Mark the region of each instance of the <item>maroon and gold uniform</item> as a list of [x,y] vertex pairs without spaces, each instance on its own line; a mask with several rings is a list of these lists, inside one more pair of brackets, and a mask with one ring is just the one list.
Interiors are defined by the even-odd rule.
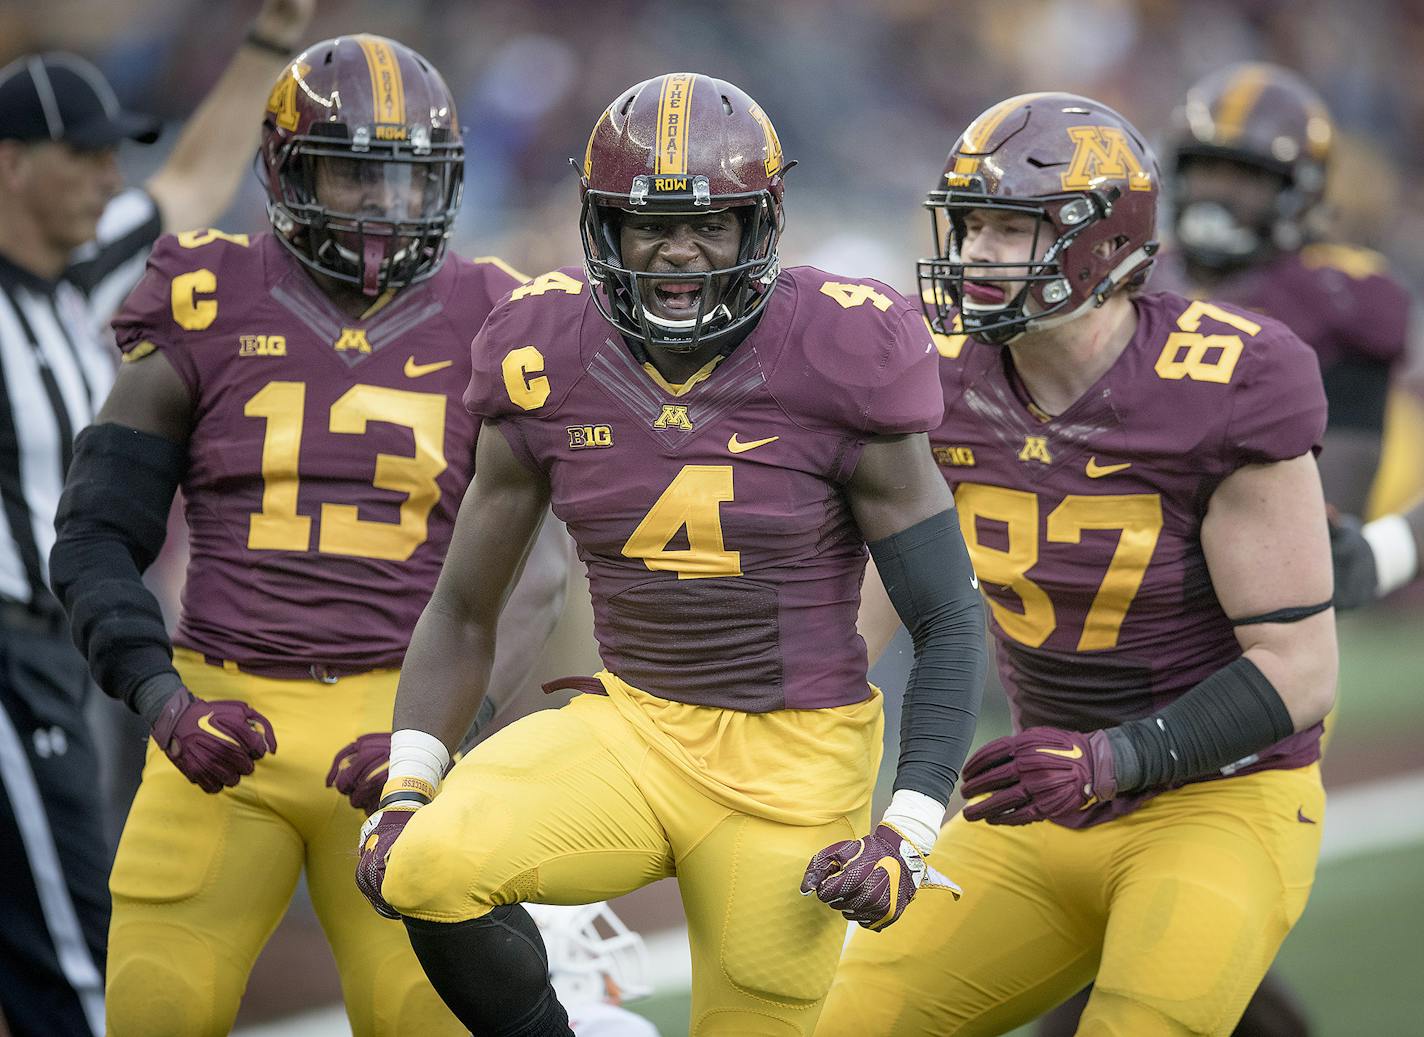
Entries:
[[564,709],[535,714],[498,733],[457,764],[430,805],[417,810],[390,853],[382,894],[401,914],[431,921],[465,921],[511,902],[581,903],[605,899],[675,873],[680,881],[693,947],[693,1032],[807,1033],[814,1024],[844,936],[844,919],[797,891],[809,858],[821,847],[865,830],[880,750],[882,698],[866,682],[867,658],[855,621],[866,550],[844,490],[867,441],[934,428],[942,411],[931,340],[918,311],[887,287],[800,267],[782,271],[754,331],[733,350],[676,386],[642,362],[600,314],[581,271],[566,269],[538,277],[497,308],[476,340],[469,407],[503,432],[518,458],[549,477],[554,513],[567,524],[588,569],[606,694],[582,694]]
[[114,323],[127,362],[159,350],[187,387],[193,404],[188,470],[182,486],[191,554],[174,659],[185,684],[203,699],[243,699],[271,721],[281,749],[221,796],[201,793],[152,744],[142,786],[126,825],[111,881],[114,909],[110,949],[109,1010],[111,1033],[227,1033],[251,964],[279,920],[302,869],[341,970],[350,1018],[357,1033],[459,1032],[416,964],[401,927],[372,915],[350,880],[350,853],[362,816],[322,782],[336,750],[363,733],[389,729],[398,666],[438,573],[460,499],[471,477],[477,424],[459,403],[471,376],[468,341],[497,300],[520,282],[500,261],[447,259],[433,277],[380,299],[359,320],[343,315],[273,236],[200,231],[160,240],[144,277]]
[[[1214,591],[1200,539],[1203,519],[1214,489],[1237,468],[1291,459],[1318,449],[1325,422],[1324,390],[1308,347],[1279,323],[1237,308],[1158,292],[1136,298],[1137,331],[1114,365],[1066,411],[1051,418],[1035,407],[1015,375],[1008,352],[957,336],[939,336],[946,419],[931,439],[941,469],[955,491],[961,525],[991,611],[1000,671],[1017,731],[1038,724],[1088,732],[1154,713],[1242,653]],[[1304,905],[1313,878],[1324,800],[1318,773],[1318,724],[1224,769],[1215,779],[1092,805],[1072,818],[1008,828],[954,818],[943,831],[930,862],[963,882],[964,901],[910,914],[887,934],[855,933],[817,1033],[996,1034],[1031,1020],[1096,977],[1096,990],[1080,1034],[1227,1033]]]

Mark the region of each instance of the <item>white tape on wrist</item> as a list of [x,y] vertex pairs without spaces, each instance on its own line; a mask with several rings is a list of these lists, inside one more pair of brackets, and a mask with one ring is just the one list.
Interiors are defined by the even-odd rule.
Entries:
[[426,782],[433,788],[438,788],[444,775],[450,764],[450,754],[445,745],[436,737],[426,732],[414,729],[403,729],[393,733],[391,739],[391,750],[388,780],[404,777],[414,777]]
[[934,845],[943,822],[947,807],[930,796],[908,789],[901,789],[894,792],[892,799],[882,819],[882,823],[892,825],[923,855],[927,856]]
[[1419,571],[1419,557],[1411,526],[1403,515],[1391,514],[1367,523],[1361,530],[1373,553],[1377,572],[1377,594],[1382,597],[1404,586],[1413,580]]

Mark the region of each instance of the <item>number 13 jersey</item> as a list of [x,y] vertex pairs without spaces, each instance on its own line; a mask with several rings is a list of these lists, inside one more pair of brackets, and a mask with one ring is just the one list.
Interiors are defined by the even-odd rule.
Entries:
[[[1280,323],[1237,309],[1156,292],[1134,299],[1139,321],[1134,337],[1112,367],[1064,413],[1050,418],[1035,407],[1012,371],[1008,351],[957,336],[938,338],[946,415],[931,439],[937,462],[955,492],[962,529],[991,611],[1001,678],[1009,697],[1016,730],[1040,724],[1089,731],[1151,714],[1242,653],[1233,628],[1215,595],[1201,542],[1201,528],[1213,490],[1241,466],[1286,460],[1318,449],[1327,411],[1317,362],[1311,350]],[[1318,757],[1319,726],[1290,736],[1232,771],[1301,766]],[[1083,812],[1082,824],[1095,823],[1128,811],[1142,798],[1128,798]]]
[[606,669],[645,692],[673,701],[756,713],[847,705],[868,699],[865,647],[855,628],[866,550],[843,491],[866,442],[875,437],[929,431],[942,414],[932,341],[917,308],[877,282],[848,283],[811,267],[783,270],[756,328],[738,347],[679,385],[670,385],[636,356],[597,311],[581,271],[553,271],[516,290],[495,310],[473,345],[474,378],[465,402],[476,415],[501,427],[517,457],[550,480],[554,513],[566,523],[588,570],[597,640]]
[[260,674],[282,678],[307,676],[313,666],[337,673],[398,666],[442,564],[458,505],[472,474],[476,424],[459,403],[470,374],[468,343],[498,298],[522,280],[497,260],[469,261],[450,255],[432,277],[401,291],[362,318],[346,317],[328,300],[302,266],[268,233],[253,237],[202,231],[161,238],[150,256],[147,272],[113,323],[126,362],[160,350],[189,390],[194,405],[188,468],[182,487],[189,534],[190,559],[176,643]]

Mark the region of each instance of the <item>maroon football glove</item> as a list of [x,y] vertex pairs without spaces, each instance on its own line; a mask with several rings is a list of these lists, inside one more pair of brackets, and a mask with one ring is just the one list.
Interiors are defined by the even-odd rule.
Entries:
[[825,903],[839,911],[848,919],[875,932],[895,923],[921,886],[948,888],[958,900],[961,891],[954,883],[926,863],[921,853],[892,826],[882,823],[865,838],[838,842],[818,852],[807,867],[800,888],[803,895],[814,893]]
[[963,769],[961,792],[967,800],[992,792],[987,799],[966,805],[963,812],[967,821],[985,820],[992,824],[1018,825],[1046,819],[1067,817],[1095,803],[1112,799],[1117,794],[1111,745],[1105,732],[1080,733],[1051,727],[1035,727],[989,742],[971,757]]
[[152,736],[181,773],[205,792],[218,793],[225,787],[235,786],[242,776],[253,772],[255,760],[277,749],[275,735],[267,719],[243,702],[234,700],[207,701],[194,696],[184,687],[169,697],[152,729]]
[[379,802],[389,766],[391,735],[388,731],[363,735],[337,752],[325,781],[326,787],[333,787],[341,794],[347,796],[353,806],[369,815],[375,811]]
[[398,919],[402,916],[385,901],[382,890],[388,856],[394,843],[416,810],[425,803],[417,801],[404,801],[378,810],[365,821],[360,831],[359,856],[356,871],[356,884],[377,912],[386,918]]

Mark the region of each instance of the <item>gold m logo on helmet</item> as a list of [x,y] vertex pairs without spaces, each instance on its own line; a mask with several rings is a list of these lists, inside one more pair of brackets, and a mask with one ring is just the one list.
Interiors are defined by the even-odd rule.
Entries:
[[758,104],[753,103],[748,110],[748,114],[757,122],[763,132],[766,148],[765,171],[768,176],[775,176],[783,167],[784,162],[782,148],[777,134],[769,118]]
[[1060,175],[1063,190],[1090,190],[1101,180],[1127,180],[1130,190],[1149,191],[1153,186],[1150,172],[1144,170],[1133,152],[1123,131],[1115,127],[1093,126],[1068,127],[1067,132],[1076,148],[1068,170]]
[[675,428],[690,431],[694,428],[688,412],[688,407],[684,405],[670,405],[664,404],[658,417],[653,424],[653,428]]
[[296,107],[296,92],[300,81],[311,69],[307,63],[288,65],[270,92],[265,109],[274,117],[275,124],[280,128],[291,132],[297,129],[299,117]]
[[1017,456],[1020,461],[1036,461],[1046,464],[1052,464],[1052,457],[1048,450],[1046,437],[1027,435],[1023,447]]

